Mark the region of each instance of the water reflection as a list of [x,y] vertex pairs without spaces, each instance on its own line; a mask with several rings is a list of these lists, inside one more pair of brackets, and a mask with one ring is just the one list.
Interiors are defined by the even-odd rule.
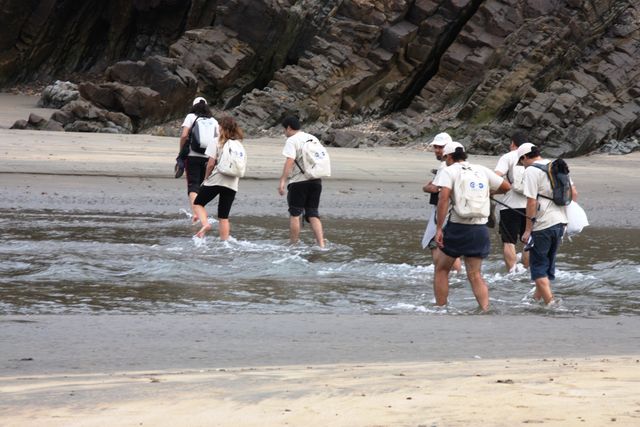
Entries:
[[[66,313],[75,312],[158,313],[176,312],[273,313],[291,312],[400,314],[410,312],[468,314],[476,312],[476,304],[464,275],[451,277],[450,306],[445,310],[433,308],[431,287],[433,274],[430,255],[419,247],[424,222],[325,219],[325,227],[329,243],[327,251],[303,244],[291,247],[287,243],[287,218],[238,218],[233,221],[233,242],[220,242],[213,236],[202,241],[190,238],[193,231],[185,215],[153,216],[48,212],[17,212],[0,210],[0,312],[5,313]],[[571,242],[565,242],[558,257],[559,274],[553,291],[563,302],[551,312],[530,299],[531,282],[526,273],[511,275],[504,274],[497,235],[494,231],[493,254],[484,264],[484,274],[490,287],[492,314],[522,314],[537,313],[574,316],[640,314],[640,295],[637,291],[640,268],[640,230],[601,230],[589,228]],[[311,231],[303,229],[303,238],[311,244]]]

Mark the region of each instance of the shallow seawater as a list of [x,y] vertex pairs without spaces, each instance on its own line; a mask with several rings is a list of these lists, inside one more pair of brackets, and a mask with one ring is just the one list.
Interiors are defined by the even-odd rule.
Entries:
[[[203,239],[192,238],[195,230],[184,212],[166,216],[156,216],[48,211],[25,211],[0,210],[0,314],[97,313],[365,313],[394,315],[408,313],[463,315],[477,313],[477,306],[464,273],[451,276],[450,303],[447,309],[433,307],[433,267],[429,253],[419,247],[425,222],[324,219],[328,247],[324,250],[314,247],[310,227],[305,227],[302,233],[303,243],[295,246],[288,245],[288,218],[239,217],[232,220],[234,238],[228,242],[218,241],[215,221],[211,235]],[[483,273],[489,287],[493,315],[539,314],[561,316],[640,315],[640,230],[616,230],[588,228],[580,235],[563,243],[558,259],[558,271],[553,290],[560,303],[554,308],[545,308],[531,299],[532,284],[527,273],[505,274],[497,232],[493,230],[492,255],[484,262]]]

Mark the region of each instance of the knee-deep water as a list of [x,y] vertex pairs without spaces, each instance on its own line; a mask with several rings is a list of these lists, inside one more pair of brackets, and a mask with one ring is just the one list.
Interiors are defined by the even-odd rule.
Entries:
[[[433,267],[430,253],[420,247],[425,220],[401,221],[323,219],[328,248],[322,250],[314,246],[310,226],[303,227],[301,245],[288,245],[288,217],[232,217],[232,239],[228,242],[218,241],[216,222],[205,240],[192,238],[197,229],[183,212],[168,216],[77,212],[0,210],[0,314],[109,313],[324,313],[350,314],[361,313],[396,315],[410,313],[465,315],[477,313],[477,306],[464,272],[450,277],[449,306],[445,309],[433,306]],[[552,287],[559,304],[551,308],[544,307],[531,299],[532,284],[527,272],[506,274],[502,259],[502,250],[496,230],[492,230],[492,254],[483,264],[483,275],[489,287],[492,315],[540,314],[565,316],[640,315],[640,229],[598,229],[589,227],[571,241],[565,241],[559,250],[557,278]]]

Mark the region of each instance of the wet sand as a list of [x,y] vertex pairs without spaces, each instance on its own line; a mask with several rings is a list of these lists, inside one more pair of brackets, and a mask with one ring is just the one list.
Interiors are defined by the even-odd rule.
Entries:
[[[318,315],[150,316],[14,316],[0,315],[0,418],[6,426],[65,425],[318,425],[376,426],[385,425],[415,425],[442,426],[539,424],[552,425],[637,425],[640,418],[638,352],[638,318],[618,317],[592,319],[527,316],[326,316]],[[172,138],[0,130],[0,209],[59,210],[172,214],[187,208],[184,180],[171,177],[177,142]],[[427,200],[420,188],[437,163],[430,152],[415,148],[378,148],[374,149],[332,149],[334,176],[325,181],[322,210],[324,216],[371,219],[424,219]],[[624,156],[594,155],[569,161],[582,203],[593,226],[623,228],[638,227],[636,194],[640,176],[636,171],[640,153]],[[247,141],[249,176],[242,181],[233,216],[286,215],[286,201],[275,193],[282,164],[282,139],[263,139]],[[471,161],[494,167],[496,157],[471,156]],[[1,98],[3,108],[12,102]]]

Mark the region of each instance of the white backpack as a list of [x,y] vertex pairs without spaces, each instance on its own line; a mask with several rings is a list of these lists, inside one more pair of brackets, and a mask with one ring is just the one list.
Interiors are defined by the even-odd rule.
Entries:
[[487,176],[482,172],[478,170],[474,170],[473,166],[461,166],[461,172],[459,178],[455,181],[453,191],[454,201],[453,208],[456,214],[463,218],[488,218],[490,211],[490,190]]
[[213,118],[197,117],[190,131],[190,146],[193,151],[203,155],[209,145],[217,144],[218,140],[218,122]]
[[331,176],[331,171],[330,158],[326,149],[314,135],[308,135],[308,139],[303,144],[301,148],[301,165],[296,158],[295,162],[305,176],[310,179],[314,179]]
[[216,167],[219,173],[229,176],[236,177],[243,177],[245,173],[246,169],[247,156],[244,147],[239,141],[231,139],[227,141],[222,147]]
[[524,175],[525,167],[520,165],[515,165],[512,169],[511,185],[511,189],[515,192],[520,194],[524,194]]

